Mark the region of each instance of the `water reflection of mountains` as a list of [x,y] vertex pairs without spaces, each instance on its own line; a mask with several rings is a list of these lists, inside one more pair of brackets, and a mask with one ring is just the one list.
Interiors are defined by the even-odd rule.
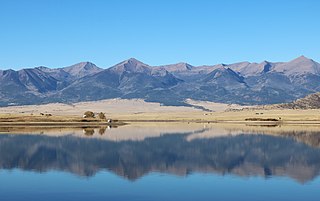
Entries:
[[269,135],[245,134],[230,136],[219,136],[212,138],[197,138],[190,140],[190,136],[199,135],[194,133],[163,135],[138,141],[122,141],[118,142],[91,138],[81,138],[73,136],[59,136],[53,137],[42,135],[0,135],[0,168],[5,169],[17,168],[42,172],[50,170],[65,171],[85,176],[91,176],[103,169],[109,170],[130,180],[134,180],[150,172],[161,172],[184,176],[193,172],[224,174],[231,174],[242,176],[258,175],[263,177],[278,176],[285,176],[295,179],[300,182],[307,182],[318,176],[320,168],[320,149],[298,141],[290,137],[281,137]]

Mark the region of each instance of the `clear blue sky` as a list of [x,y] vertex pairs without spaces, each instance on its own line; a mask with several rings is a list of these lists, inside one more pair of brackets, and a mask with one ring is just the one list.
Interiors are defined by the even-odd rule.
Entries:
[[184,61],[194,65],[224,63],[231,63],[241,61],[259,62],[264,60],[275,61],[288,61],[302,54],[320,62],[320,1],[314,0],[227,0],[196,0],[192,1],[184,0],[81,0],[0,0],[0,68],[15,68],[40,66],[59,67],[70,65],[82,61],[90,61],[104,68],[109,67],[127,58],[134,57],[151,65],[157,65],[173,63]]

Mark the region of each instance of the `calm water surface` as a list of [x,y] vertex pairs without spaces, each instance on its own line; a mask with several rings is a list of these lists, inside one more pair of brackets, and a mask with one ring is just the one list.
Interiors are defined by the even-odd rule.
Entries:
[[320,134],[316,128],[305,130],[298,129],[268,128],[259,129],[212,126],[198,124],[192,125],[126,126],[122,128],[71,129],[53,128],[49,129],[39,128],[0,128],[0,200],[144,200],[286,200],[319,200],[320,192],[320,181],[319,177],[320,165]]

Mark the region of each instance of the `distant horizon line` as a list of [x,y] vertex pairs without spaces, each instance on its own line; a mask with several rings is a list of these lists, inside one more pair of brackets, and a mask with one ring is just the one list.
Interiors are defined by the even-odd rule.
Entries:
[[190,65],[194,67],[209,66],[226,65],[226,66],[235,64],[240,63],[244,63],[257,64],[265,62],[274,63],[283,63],[292,61],[300,58],[304,58],[319,63],[311,58],[304,56],[306,55],[301,55],[299,56],[287,61],[272,61],[264,60],[259,62],[241,61],[236,62],[232,63],[223,63],[209,64],[197,65],[193,65],[187,62],[182,61],[174,63],[158,65],[150,65],[146,63],[145,63],[138,59],[134,57],[132,57],[114,64],[114,65],[107,67],[103,67],[96,65],[94,62],[90,61],[83,61],[72,64],[67,66],[57,67],[51,67],[43,65],[34,66],[34,67],[28,66],[30,67],[10,68],[2,68],[0,65],[0,70],[2,71],[9,70],[20,71],[18,70],[29,69],[40,68],[42,67],[52,69],[60,69],[65,68],[84,63],[90,63],[102,69],[108,69],[113,67],[121,63],[131,60],[135,60],[148,66],[153,67],[157,67],[173,65],[182,64],[186,64]]

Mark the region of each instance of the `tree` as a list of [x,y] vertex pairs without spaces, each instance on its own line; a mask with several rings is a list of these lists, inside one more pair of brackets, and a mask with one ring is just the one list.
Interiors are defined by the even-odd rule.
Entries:
[[83,117],[86,118],[94,118],[95,116],[93,112],[91,111],[87,111],[85,112]]
[[98,116],[99,116],[99,118],[103,120],[107,118],[106,117],[104,113],[102,112],[100,112]]

